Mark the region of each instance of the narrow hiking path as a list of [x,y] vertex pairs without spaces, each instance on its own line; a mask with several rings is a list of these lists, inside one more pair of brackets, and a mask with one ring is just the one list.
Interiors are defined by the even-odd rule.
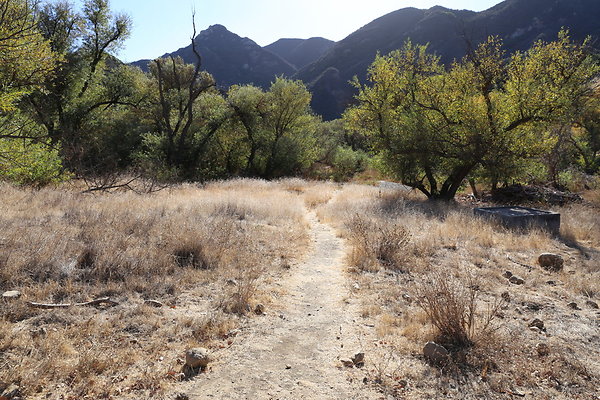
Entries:
[[344,271],[345,242],[337,236],[332,228],[320,222],[314,212],[306,213],[310,228],[312,247],[308,256],[302,263],[293,267],[289,276],[279,283],[285,293],[274,306],[279,308],[251,321],[240,337],[240,341],[225,351],[220,352],[210,371],[197,377],[187,392],[190,399],[295,399],[376,399],[382,396],[369,390],[361,381],[365,375],[363,370],[342,368],[339,359],[351,357],[360,351],[366,328],[359,325],[357,307],[348,302],[349,286]]

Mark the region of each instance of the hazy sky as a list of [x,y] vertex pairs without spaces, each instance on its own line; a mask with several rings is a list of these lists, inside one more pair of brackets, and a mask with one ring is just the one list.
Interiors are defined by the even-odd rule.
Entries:
[[369,0],[365,1],[331,0],[111,0],[111,7],[114,11],[125,12],[130,15],[133,21],[133,32],[119,56],[123,61],[129,62],[145,58],[154,58],[188,45],[192,30],[191,17],[192,9],[196,9],[196,20],[198,32],[214,24],[222,24],[231,31],[243,37],[248,37],[262,46],[270,44],[280,38],[305,38],[319,36],[338,41],[373,20],[389,12],[406,7],[428,8],[438,4],[453,9],[486,10],[502,0]]

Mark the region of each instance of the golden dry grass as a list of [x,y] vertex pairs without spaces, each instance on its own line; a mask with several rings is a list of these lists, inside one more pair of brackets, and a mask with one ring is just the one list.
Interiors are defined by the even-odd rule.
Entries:
[[[348,258],[353,280],[360,283],[361,290],[356,293],[364,303],[362,317],[373,322],[380,341],[372,350],[370,378],[391,398],[508,398],[516,392],[537,399],[591,399],[600,385],[600,347],[591,345],[600,335],[597,321],[599,313],[586,302],[600,302],[600,229],[598,207],[592,203],[580,204],[557,209],[564,216],[561,237],[556,238],[542,231],[534,231],[524,234],[505,229],[473,216],[471,209],[458,204],[451,205],[430,203],[414,192],[396,192],[363,185],[346,185],[330,203],[317,209],[321,218],[336,225],[353,247]],[[441,368],[428,365],[421,353],[427,340],[444,340],[452,350],[450,363]],[[537,256],[544,252],[559,253],[565,260],[565,270],[559,273],[549,273],[537,265]],[[527,326],[535,317],[544,320],[546,332],[534,332]],[[507,270],[525,279],[525,285],[512,285],[503,275]],[[384,238],[379,232],[395,232],[389,227],[406,233],[410,240],[398,240],[393,233]],[[459,346],[447,340],[449,336],[465,335]],[[382,244],[387,244],[387,258],[378,256]],[[545,345],[549,350],[548,355],[539,355],[538,348]],[[570,302],[578,303],[579,311],[568,307]]]
[[[0,384],[17,383],[27,398],[136,398],[165,397],[170,382],[180,378],[181,358],[186,347],[202,345],[217,351],[235,341],[235,330],[245,312],[253,307],[258,298],[268,300],[267,282],[285,271],[282,267],[302,255],[308,242],[302,200],[275,183],[252,180],[235,180],[213,183],[206,186],[183,185],[150,195],[138,195],[131,192],[93,195],[62,189],[27,190],[4,184],[0,188],[0,291],[21,290],[22,299],[2,303],[0,310]],[[27,306],[26,301],[57,303],[82,302],[107,295],[120,304],[113,308],[72,307],[67,309],[41,310]],[[144,304],[149,298],[165,304],[161,309]]]

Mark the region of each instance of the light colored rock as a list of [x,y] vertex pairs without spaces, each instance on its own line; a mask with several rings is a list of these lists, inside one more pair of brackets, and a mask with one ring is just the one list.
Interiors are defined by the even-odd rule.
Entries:
[[3,293],[2,297],[6,300],[13,300],[17,299],[21,297],[21,292],[19,291],[14,290],[10,291],[7,291]]
[[515,275],[512,275],[509,280],[510,283],[517,285],[521,285],[525,283],[524,279],[521,278]]
[[423,353],[426,359],[435,365],[443,365],[448,361],[449,353],[446,348],[434,342],[428,342],[423,349]]
[[546,270],[552,272],[558,272],[562,270],[564,266],[564,259],[559,255],[551,253],[543,253],[538,258],[538,262],[541,267]]
[[186,361],[185,365],[193,369],[198,368],[205,369],[212,360],[211,359],[209,350],[205,348],[200,347],[198,348],[194,348],[186,350]]

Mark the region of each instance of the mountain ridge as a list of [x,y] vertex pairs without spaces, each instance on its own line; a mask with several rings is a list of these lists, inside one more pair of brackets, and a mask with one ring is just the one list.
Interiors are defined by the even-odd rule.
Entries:
[[[384,15],[365,25],[337,43],[321,38],[299,39],[281,39],[263,48],[250,39],[237,36],[221,25],[214,25],[199,34],[198,47],[203,57],[203,68],[214,75],[219,85],[225,87],[235,84],[253,83],[266,89],[275,76],[291,77],[304,81],[313,94],[312,109],[327,120],[338,118],[346,107],[353,102],[355,91],[348,83],[355,75],[364,82],[368,68],[378,52],[384,54],[401,47],[408,38],[415,44],[429,44],[429,50],[439,55],[443,63],[449,63],[464,56],[467,50],[467,39],[474,47],[490,35],[498,35],[503,39],[508,54],[526,50],[537,40],[553,41],[563,27],[568,28],[574,40],[581,41],[590,34],[597,42],[600,38],[600,0],[506,0],[484,11],[454,10],[440,6],[423,9],[411,7],[400,9]],[[194,62],[191,45],[168,55],[180,55],[188,62]],[[313,45],[307,50],[301,47]],[[132,64],[140,66],[140,61]]]

